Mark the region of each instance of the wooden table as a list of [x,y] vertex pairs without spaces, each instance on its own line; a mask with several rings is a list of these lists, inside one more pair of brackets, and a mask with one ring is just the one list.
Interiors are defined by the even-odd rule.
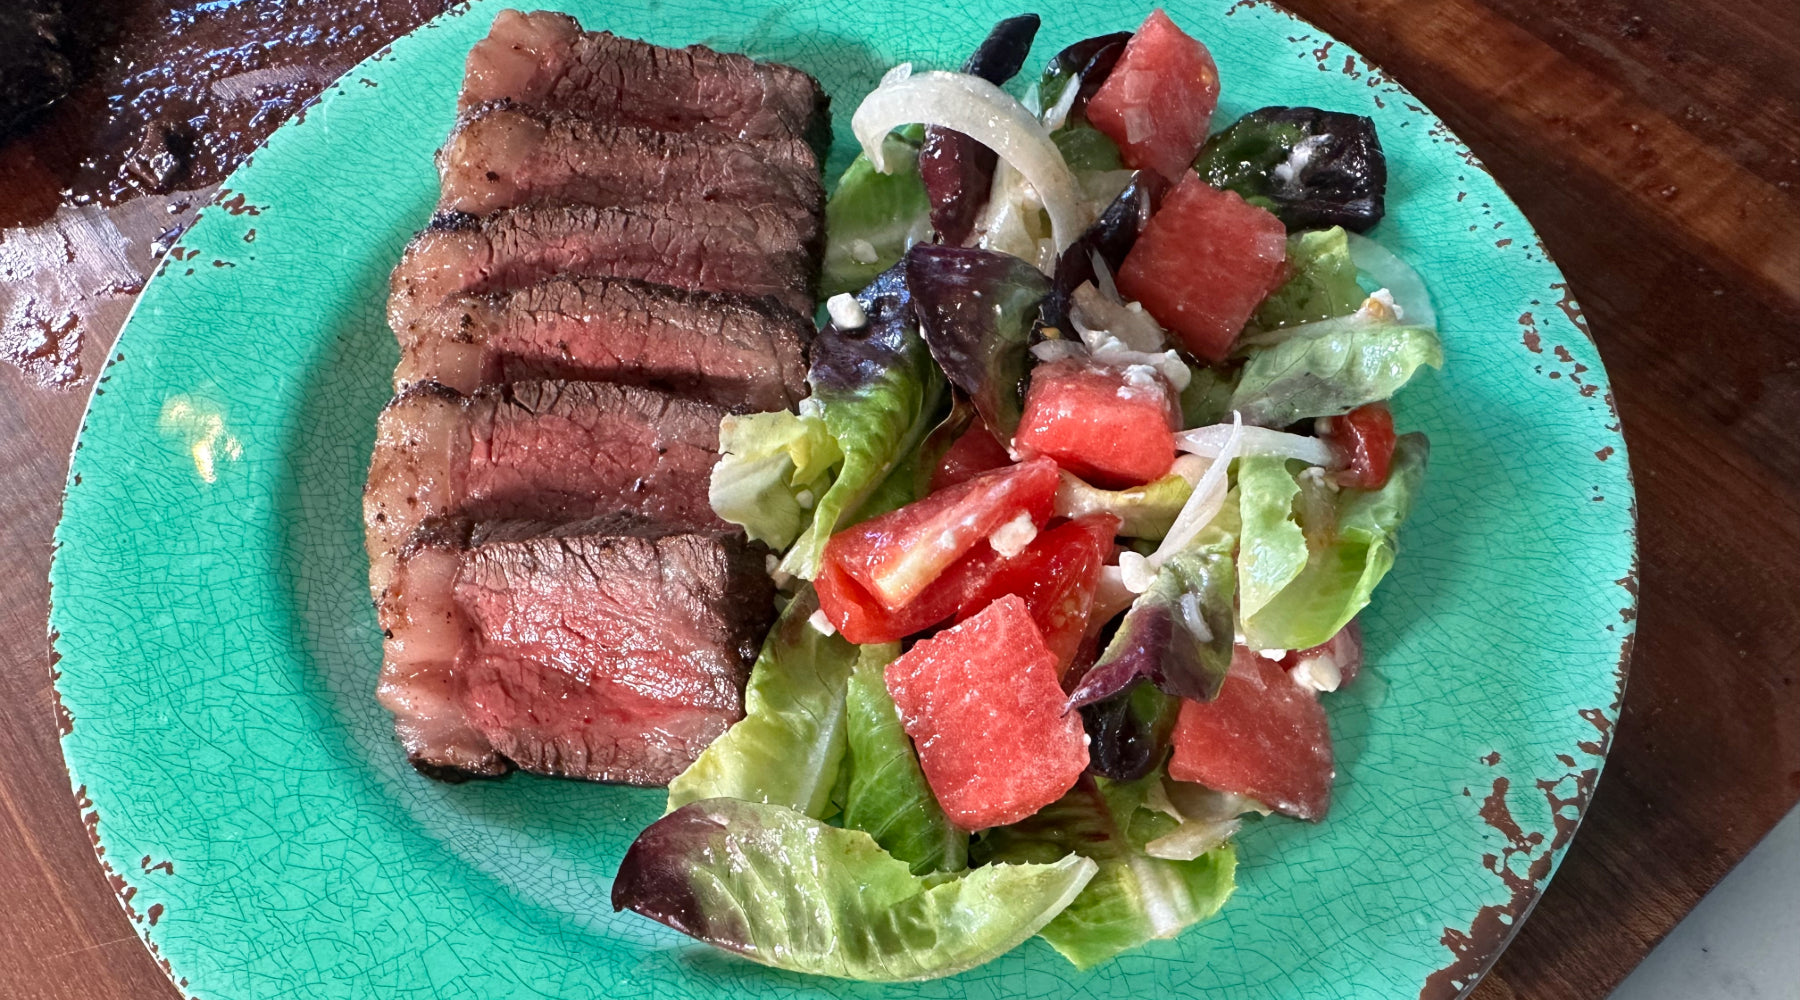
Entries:
[[[1800,13],[1791,0],[1672,0],[1651,6],[1601,0],[1294,0],[1292,8],[1385,67],[1452,126],[1522,206],[1569,277],[1608,363],[1635,464],[1642,554],[1641,629],[1610,764],[1563,869],[1476,997],[1601,998],[1800,796],[1800,590],[1792,575],[1800,545]],[[77,24],[82,51],[74,94],[0,149],[0,228],[0,283],[0,408],[0,737],[0,843],[11,847],[0,885],[0,976],[12,996],[133,1000],[174,995],[156,959],[143,948],[95,859],[59,754],[45,633],[49,545],[68,454],[93,376],[154,258],[255,143],[342,70],[442,8],[442,0],[218,3],[100,0]]]

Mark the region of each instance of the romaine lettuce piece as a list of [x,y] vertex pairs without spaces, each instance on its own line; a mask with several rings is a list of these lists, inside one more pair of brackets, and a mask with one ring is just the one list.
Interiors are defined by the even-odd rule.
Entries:
[[1086,969],[1151,940],[1172,938],[1189,926],[1216,914],[1235,887],[1236,854],[1231,845],[1223,845],[1189,862],[1156,858],[1145,852],[1144,843],[1169,833],[1175,822],[1144,807],[1151,783],[1161,781],[1160,776],[1123,784],[1085,776],[1070,793],[1023,822],[992,831],[976,845],[985,860],[1008,862],[1042,862],[1077,854],[1098,862],[1098,872],[1079,895],[1039,933],[1078,968]]
[[845,798],[843,825],[868,832],[883,849],[908,864],[915,875],[967,868],[968,835],[951,824],[933,795],[885,682],[884,667],[900,653],[898,643],[861,646],[861,656],[850,678],[847,699],[849,782]]
[[612,886],[614,910],[628,908],[710,944],[781,969],[867,981],[892,982],[937,978],[963,971],[1001,955],[1039,930],[1083,891],[1098,868],[1094,861],[1065,852],[1045,864],[997,864],[952,876],[917,877],[863,831],[834,828],[784,807],[723,798],[689,804],[646,828],[628,851]]
[[1302,419],[1345,414],[1356,407],[1392,397],[1421,366],[1442,367],[1443,353],[1437,334],[1428,328],[1398,325],[1376,300],[1370,300],[1354,314],[1288,327],[1243,340],[1249,354],[1227,408],[1241,412],[1244,423],[1279,429]]
[[1237,377],[1235,372],[1230,372],[1214,367],[1191,368],[1191,378],[1187,387],[1181,391],[1181,402],[1183,426],[1189,428],[1200,427],[1229,421],[1231,397],[1235,394]]
[[[1297,482],[1292,490],[1259,490],[1254,496],[1239,477],[1245,518],[1244,551],[1260,543],[1252,534],[1280,521],[1301,531],[1306,554],[1301,570],[1254,609],[1239,608],[1246,644],[1255,649],[1305,649],[1327,642],[1368,604],[1372,591],[1393,564],[1397,546],[1396,535],[1422,488],[1429,447],[1424,435],[1415,433],[1399,437],[1386,485],[1377,490],[1343,489],[1334,493],[1320,485],[1309,490]],[[1291,537],[1277,544],[1291,551]]]
[[828,324],[814,341],[808,378],[813,397],[802,408],[819,414],[844,456],[838,476],[814,506],[811,521],[785,556],[781,569],[809,581],[818,573],[820,556],[831,534],[867,516],[868,501],[908,459],[940,418],[947,387],[919,333],[903,264],[890,268],[856,296],[867,317],[866,325],[850,332]]
[[889,134],[884,141],[884,159],[893,169],[888,173],[877,172],[867,157],[859,154],[845,171],[825,207],[826,246],[820,285],[821,298],[862,288],[900,260],[912,244],[931,239],[930,204],[917,166],[924,128],[915,125]]
[[1009,254],[974,248],[919,244],[908,252],[905,265],[907,286],[913,297],[921,333],[933,357],[951,383],[967,395],[986,424],[1004,441],[1010,439],[1020,423],[1024,384],[1029,368],[1028,342],[1042,302],[1052,289],[1049,278],[1027,262]]
[[1352,259],[1348,236],[1340,226],[1324,230],[1310,230],[1290,235],[1287,241],[1287,255],[1290,277],[1258,307],[1247,327],[1254,332],[1311,322],[1354,313],[1367,296],[1357,281],[1357,268]]
[[724,416],[720,426],[720,458],[711,475],[709,501],[716,514],[724,520],[744,527],[750,539],[764,542],[778,550],[784,549],[796,539],[810,518],[808,511],[830,485],[833,472],[844,456],[823,420],[815,416],[798,416],[785,410],[765,413]]
[[819,606],[811,586],[802,587],[766,637],[745,689],[745,716],[715,741],[669,785],[668,811],[698,800],[725,797],[789,807],[819,819],[832,812],[832,790],[839,779],[846,748],[845,693],[850,673],[858,658],[858,647],[836,635],[823,635],[807,621]]
[[[1252,456],[1239,459],[1237,474],[1242,530],[1237,566],[1237,584],[1240,618],[1248,618],[1262,609],[1304,570],[1308,559],[1308,543],[1293,506],[1300,487],[1285,458],[1278,456]],[[1255,648],[1305,648],[1260,646]]]

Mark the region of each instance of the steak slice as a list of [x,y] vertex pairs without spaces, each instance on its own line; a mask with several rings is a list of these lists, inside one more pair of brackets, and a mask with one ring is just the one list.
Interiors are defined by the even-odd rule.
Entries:
[[598,278],[555,278],[509,294],[457,297],[396,332],[402,354],[395,375],[397,391],[430,380],[468,394],[482,386],[546,378],[596,380],[647,386],[737,409],[763,411],[789,408],[806,395],[804,346],[812,328],[795,313],[757,299],[721,293],[690,292],[628,279]]
[[711,203],[661,203],[634,207],[524,206],[480,218],[460,215],[441,217],[412,240],[390,278],[389,323],[396,331],[456,293],[509,292],[559,273],[589,276],[637,278],[688,290],[730,292],[771,298],[806,317],[813,310],[812,281],[817,261],[816,243],[807,243],[802,230],[815,220],[804,212]]
[[536,202],[564,202],[608,206],[684,200],[721,201],[742,206],[768,206],[804,214],[813,224],[801,234],[808,243],[816,239],[825,200],[818,162],[804,141],[780,138],[754,143],[706,133],[673,133],[638,127],[603,124],[572,116],[498,107],[480,110],[460,122],[437,157],[441,184],[440,210],[479,214]]
[[459,109],[464,112],[498,100],[545,110],[570,112],[599,121],[648,127],[664,131],[706,131],[753,140],[802,137],[822,151],[828,144],[827,99],[817,81],[800,70],[777,64],[760,64],[742,55],[722,53],[698,45],[674,50],[602,32],[584,33],[575,19],[559,13],[503,11],[496,17],[487,37],[474,45],[468,57]]
[[515,767],[532,773],[643,785],[665,785],[743,714],[742,692],[747,674],[774,614],[773,585],[763,568],[765,549],[734,535],[675,532],[647,522],[611,518],[571,525],[427,523],[407,547],[379,609],[386,636],[379,700],[395,714],[396,732],[416,768],[433,777],[498,776]]
[[381,413],[364,501],[366,540],[371,562],[371,590],[379,600],[398,551],[427,517],[456,514],[473,519],[525,518],[567,523],[617,511],[631,511],[673,528],[722,532],[733,530],[713,514],[708,503],[709,479],[716,457],[721,407],[647,389],[603,383],[544,381],[483,389],[466,398],[435,383],[425,383],[397,396]]

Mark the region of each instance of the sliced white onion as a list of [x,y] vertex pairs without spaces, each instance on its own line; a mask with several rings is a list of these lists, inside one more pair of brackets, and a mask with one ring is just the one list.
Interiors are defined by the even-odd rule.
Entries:
[[1080,74],[1075,74],[1069,79],[1056,103],[1044,112],[1042,120],[1047,130],[1053,132],[1064,125],[1080,89],[1081,79]]
[[1179,475],[1192,486],[1197,484],[1211,464],[1209,457],[1204,457],[1192,454],[1181,454],[1176,459],[1170,470],[1172,474]]
[[986,146],[1017,169],[1040,197],[1051,221],[1055,249],[1060,253],[1085,231],[1089,213],[1072,174],[1043,124],[1013,97],[990,82],[969,74],[927,70],[899,77],[893,72],[863,100],[852,117],[852,130],[875,169],[886,173],[890,168],[883,155],[883,138],[895,128],[915,123],[945,127],[965,134]]
[[1230,463],[1239,456],[1244,428],[1238,411],[1233,411],[1233,428],[1224,445],[1194,489],[1169,531],[1149,560],[1152,568],[1159,568],[1166,559],[1183,550],[1193,539],[1222,509],[1228,489],[1227,475]]
[[[1329,445],[1318,438],[1288,433],[1255,426],[1241,427],[1240,456],[1276,456],[1300,460],[1315,466],[1328,466],[1334,463],[1335,456]],[[1221,423],[1187,430],[1176,434],[1176,448],[1191,454],[1214,459],[1223,452],[1227,442],[1238,429],[1234,425]]]
[[1416,270],[1377,241],[1355,233],[1346,233],[1352,262],[1375,283],[1391,292],[1393,303],[1397,305],[1407,324],[1436,329],[1435,313],[1426,284]]

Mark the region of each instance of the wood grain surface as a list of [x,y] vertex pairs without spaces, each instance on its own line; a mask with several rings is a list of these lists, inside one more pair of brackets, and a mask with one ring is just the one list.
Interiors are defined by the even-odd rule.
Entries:
[[[1520,204],[1567,275],[1608,365],[1634,462],[1641,546],[1640,631],[1610,760],[1583,828],[1535,913],[1474,994],[1479,999],[1587,1000],[1604,996],[1800,796],[1800,456],[1800,5],[1790,0],[1293,0],[1289,7],[1382,66],[1446,120]],[[93,376],[150,265],[217,183],[264,135],[346,67],[442,8],[441,0],[282,1],[230,6],[189,0],[99,0],[79,7],[75,92],[0,144],[0,354],[0,522],[0,844],[10,845],[8,877],[0,881],[0,981],[9,997],[132,1000],[181,996],[141,944],[95,856],[59,753],[45,627],[50,544],[67,458]],[[103,858],[121,870],[139,858]]]

